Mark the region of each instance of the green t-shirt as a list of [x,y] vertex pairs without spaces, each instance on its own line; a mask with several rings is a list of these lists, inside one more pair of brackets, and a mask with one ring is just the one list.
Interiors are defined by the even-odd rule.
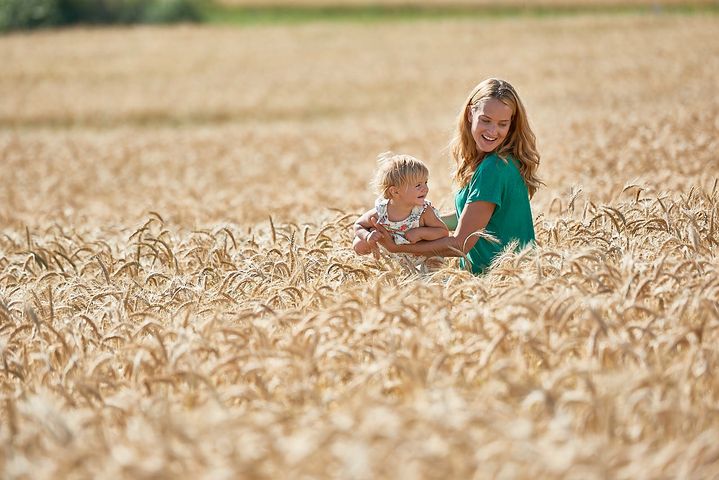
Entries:
[[[456,212],[458,219],[467,204],[478,201],[485,201],[495,204],[494,211],[485,230],[499,239],[500,243],[496,244],[480,238],[468,254],[472,272],[476,274],[485,272],[496,255],[512,240],[517,240],[520,248],[535,240],[535,234],[527,187],[513,157],[508,156],[506,163],[495,152],[485,157],[475,171],[468,185],[458,191],[455,197]],[[459,262],[464,269],[465,262],[462,258]]]

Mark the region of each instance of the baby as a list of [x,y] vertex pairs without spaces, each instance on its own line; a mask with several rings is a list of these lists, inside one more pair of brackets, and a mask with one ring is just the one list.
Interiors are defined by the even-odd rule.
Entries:
[[428,168],[419,160],[411,156],[387,152],[378,156],[378,165],[373,184],[380,197],[376,200],[374,208],[361,215],[354,224],[355,237],[353,243],[354,251],[361,256],[372,252],[375,256],[379,255],[378,241],[380,236],[372,227],[372,218],[391,233],[396,244],[416,243],[421,240],[434,240],[448,236],[448,229],[439,217],[439,213],[426,198],[428,191]]

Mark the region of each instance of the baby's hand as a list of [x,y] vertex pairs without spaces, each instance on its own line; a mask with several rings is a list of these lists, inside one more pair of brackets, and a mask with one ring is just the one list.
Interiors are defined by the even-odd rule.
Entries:
[[376,230],[371,230],[371,232],[366,237],[366,242],[371,246],[376,246],[381,236]]
[[412,228],[414,229],[410,229],[405,232],[405,238],[408,242],[413,244],[420,240],[421,240],[420,232],[418,228]]
[[376,230],[371,230],[369,235],[366,236],[366,241],[371,250],[372,255],[376,259],[380,259],[380,254],[378,241],[381,236]]

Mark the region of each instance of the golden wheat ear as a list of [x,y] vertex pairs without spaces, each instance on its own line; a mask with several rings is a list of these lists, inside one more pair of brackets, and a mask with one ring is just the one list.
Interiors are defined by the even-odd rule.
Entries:
[[465,247],[468,240],[473,237],[478,237],[481,239],[487,240],[491,243],[497,244],[501,243],[497,237],[490,233],[483,230],[478,230],[474,232],[467,236],[464,242],[463,247]]
[[457,254],[457,256],[463,258],[465,261],[465,270],[471,271],[471,263],[465,252],[467,243],[470,238],[474,237],[478,237],[486,240],[492,243],[500,244],[500,242],[498,238],[491,234],[483,230],[478,230],[471,233],[464,241],[462,250],[453,247],[449,247],[449,250]]

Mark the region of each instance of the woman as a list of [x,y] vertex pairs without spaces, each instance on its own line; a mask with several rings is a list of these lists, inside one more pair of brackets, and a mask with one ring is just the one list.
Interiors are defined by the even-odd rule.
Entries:
[[[471,271],[476,274],[485,272],[495,257],[512,241],[517,241],[520,248],[533,241],[535,236],[529,200],[542,183],[536,174],[540,158],[535,145],[535,137],[529,125],[525,109],[514,88],[506,81],[490,78],[477,85],[467,99],[458,117],[457,133],[451,144],[451,152],[457,166],[453,179],[459,188],[455,196],[456,213],[441,218],[453,232],[449,237],[412,244],[396,245],[388,231],[376,223],[372,225],[381,236],[379,243],[390,252],[422,255],[461,256],[466,255]],[[462,267],[466,267],[464,259],[460,260]]]

